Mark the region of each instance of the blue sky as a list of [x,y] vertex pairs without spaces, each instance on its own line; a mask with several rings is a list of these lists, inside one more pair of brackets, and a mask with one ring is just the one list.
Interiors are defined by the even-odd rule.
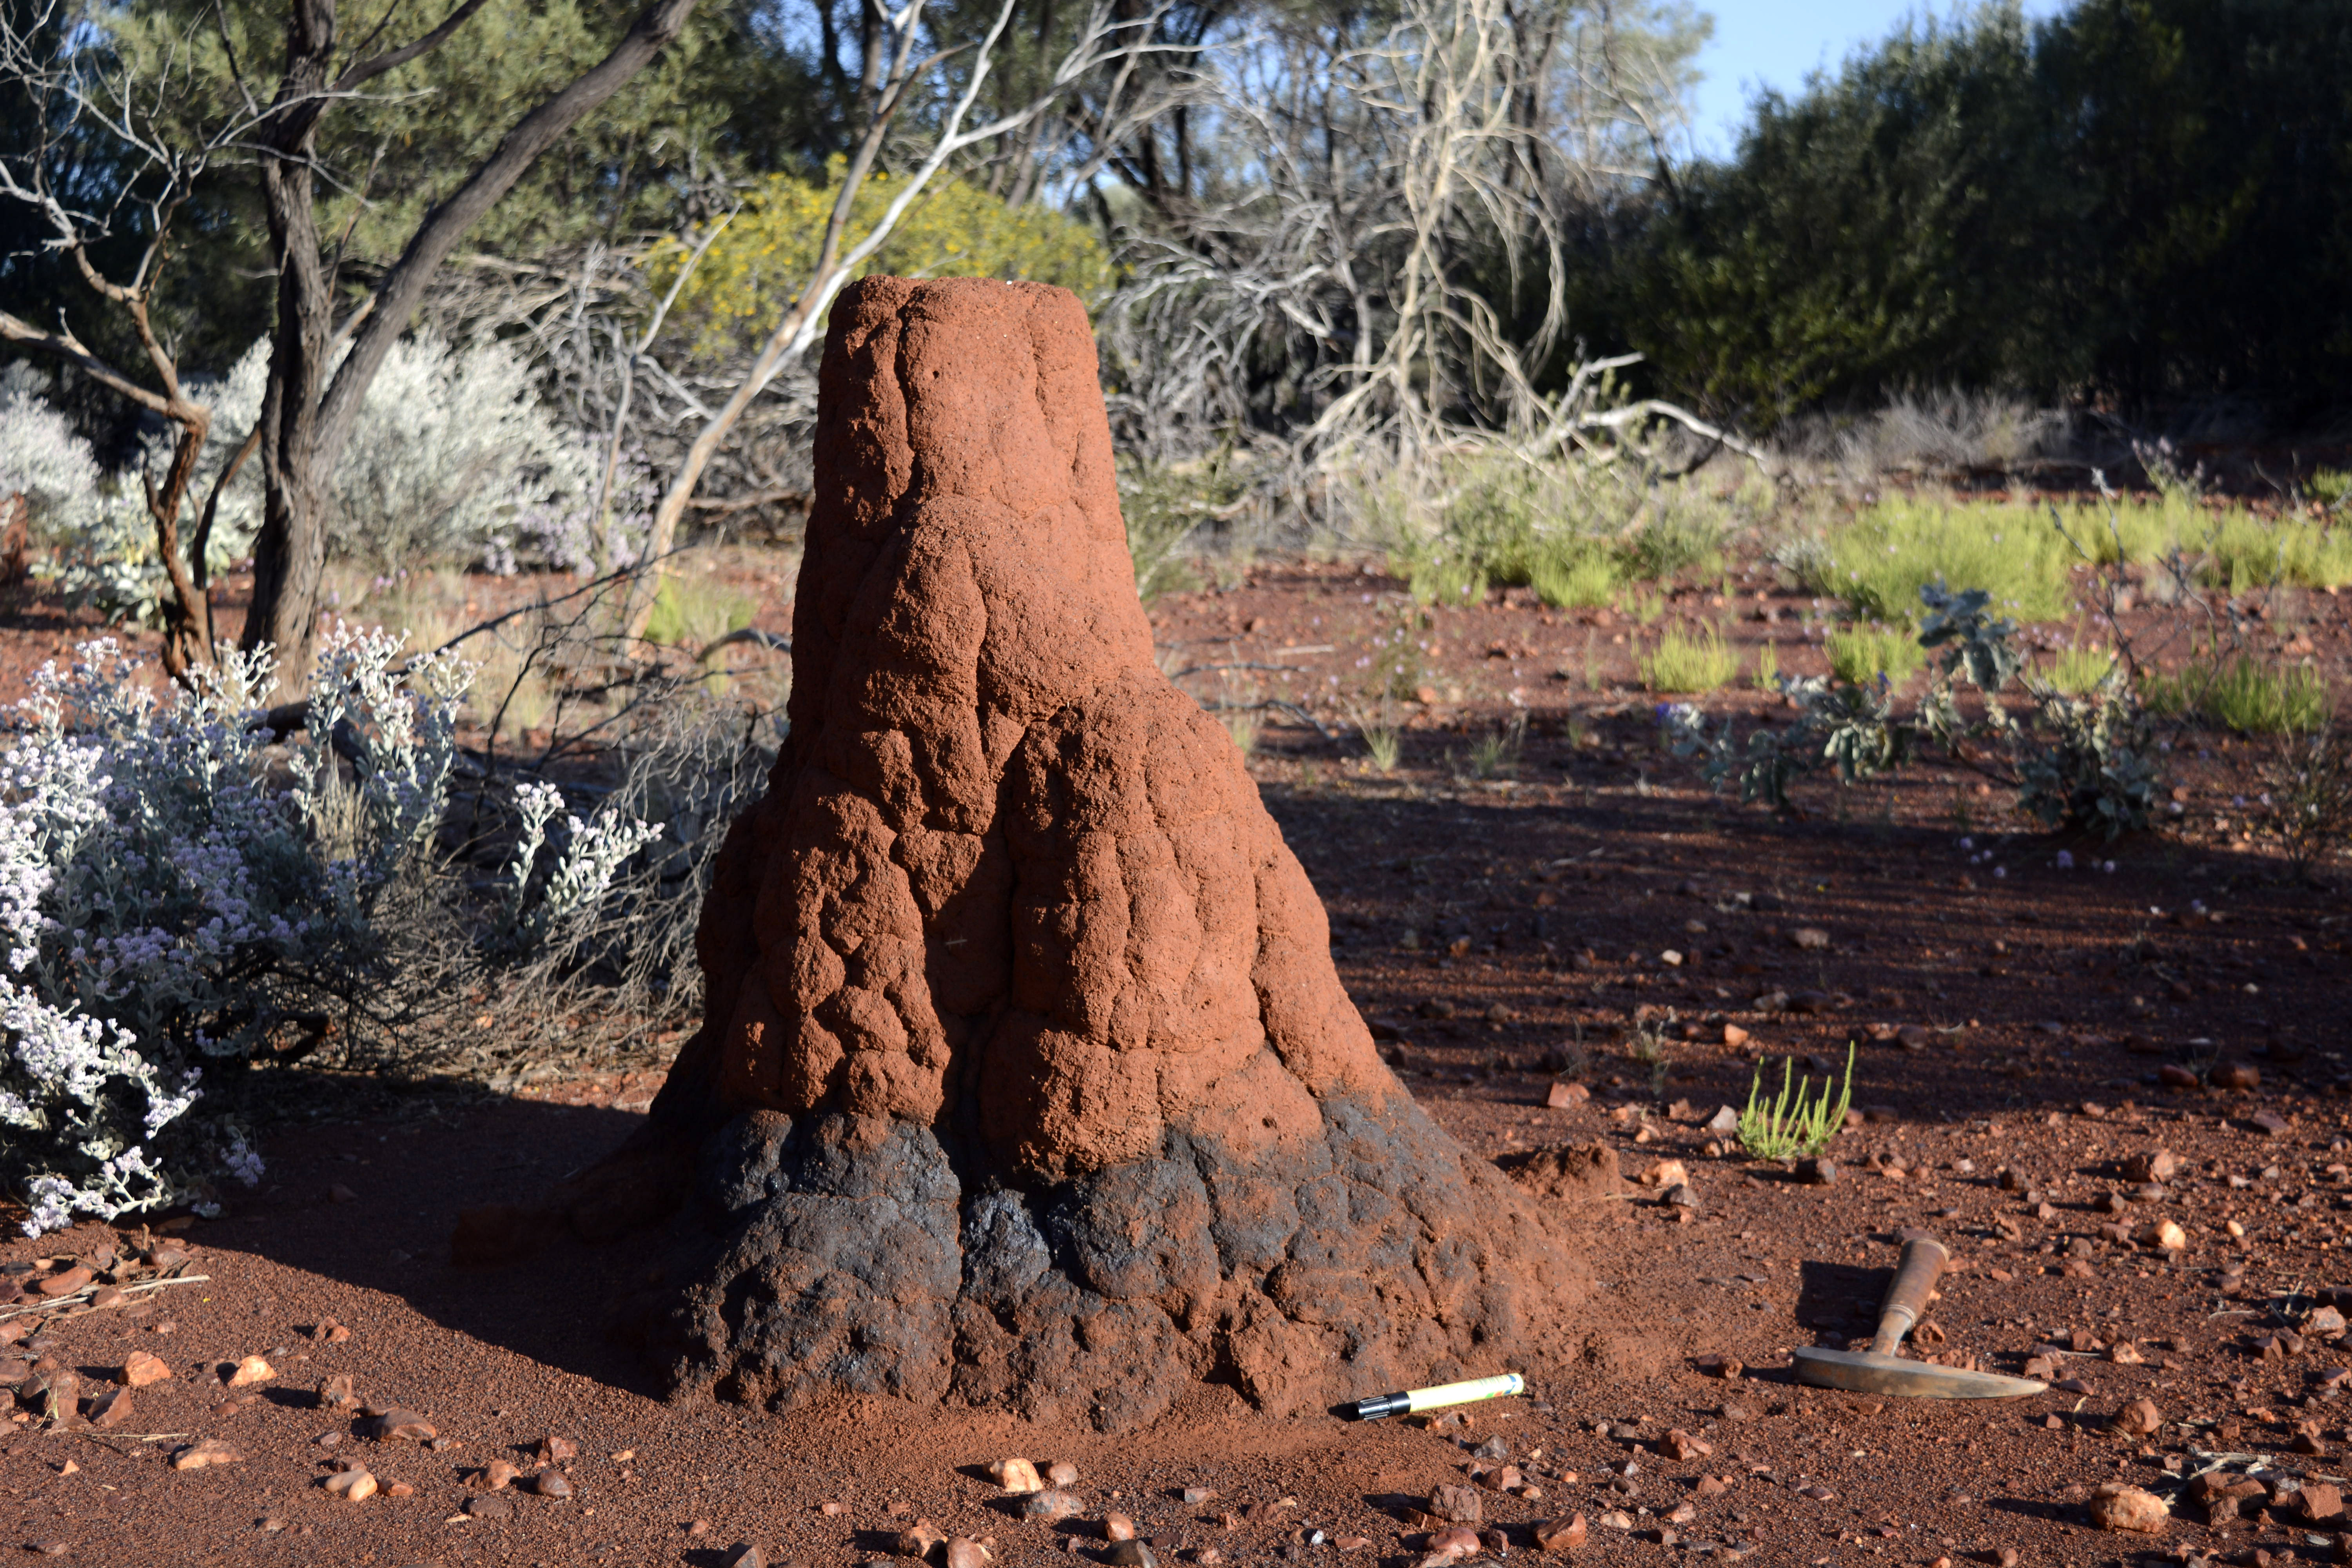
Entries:
[[[1698,152],[1717,156],[1731,151],[1749,104],[1761,86],[1793,94],[1816,68],[1833,71],[1853,49],[1884,37],[1906,16],[1923,11],[1938,16],[1949,15],[1948,4],[1922,6],[1910,0],[1699,0],[1700,8],[1715,17],[1715,36],[1697,61],[1706,77],[1697,89],[1694,132]],[[2058,0],[2027,0],[2024,8],[2030,16],[2047,16],[2061,8]]]

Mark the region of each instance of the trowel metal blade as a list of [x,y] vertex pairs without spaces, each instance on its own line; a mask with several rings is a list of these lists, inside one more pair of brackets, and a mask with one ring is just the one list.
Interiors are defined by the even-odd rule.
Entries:
[[1935,1365],[1897,1356],[1802,1347],[1791,1352],[1797,1380],[1812,1385],[1860,1393],[1952,1399],[2015,1398],[2044,1392],[2047,1385],[2038,1381]]

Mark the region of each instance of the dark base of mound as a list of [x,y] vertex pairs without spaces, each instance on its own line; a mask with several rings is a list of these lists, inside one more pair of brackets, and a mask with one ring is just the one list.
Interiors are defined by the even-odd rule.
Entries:
[[704,1142],[689,1209],[675,1224],[686,1289],[636,1304],[648,1351],[678,1391],[787,1408],[835,1389],[1007,1409],[1031,1418],[1122,1430],[1150,1421],[1202,1380],[1231,1381],[1261,1408],[1280,1414],[1389,1389],[1523,1366],[1584,1289],[1585,1277],[1487,1163],[1464,1152],[1408,1102],[1382,1109],[1343,1100],[1323,1102],[1325,1136],[1278,1159],[1236,1163],[1217,1142],[1171,1131],[1159,1156],[1031,1192],[963,1179],[949,1149],[929,1130],[901,1121],[866,1125],[835,1113],[795,1120],[767,1110],[741,1115]]

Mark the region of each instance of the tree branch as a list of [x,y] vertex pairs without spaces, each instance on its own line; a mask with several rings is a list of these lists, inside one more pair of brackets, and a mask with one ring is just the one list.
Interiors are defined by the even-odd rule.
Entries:
[[136,384],[92,354],[68,330],[52,332],[39,329],[5,311],[0,310],[0,340],[23,343],[64,359],[103,385],[152,412],[176,420],[175,401]]
[[385,52],[351,66],[335,82],[333,90],[339,93],[350,91],[375,77],[398,68],[439,46],[481,8],[487,0],[467,0],[427,34],[404,47]]
[[331,468],[346,442],[366,387],[399,334],[404,330],[432,275],[468,229],[488,213],[547,147],[612,97],[679,33],[697,0],[654,0],[604,60],[545,101],[515,125],[459,189],[431,211],[375,289],[376,309],[359,331],[319,410],[317,449],[319,462]]

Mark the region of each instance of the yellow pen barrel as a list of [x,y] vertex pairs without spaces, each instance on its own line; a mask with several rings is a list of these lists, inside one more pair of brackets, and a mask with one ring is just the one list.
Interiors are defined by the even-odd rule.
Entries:
[[1519,1373],[1506,1374],[1408,1391],[1408,1410],[1415,1413],[1451,1405],[1518,1394],[1525,1392],[1525,1381]]

